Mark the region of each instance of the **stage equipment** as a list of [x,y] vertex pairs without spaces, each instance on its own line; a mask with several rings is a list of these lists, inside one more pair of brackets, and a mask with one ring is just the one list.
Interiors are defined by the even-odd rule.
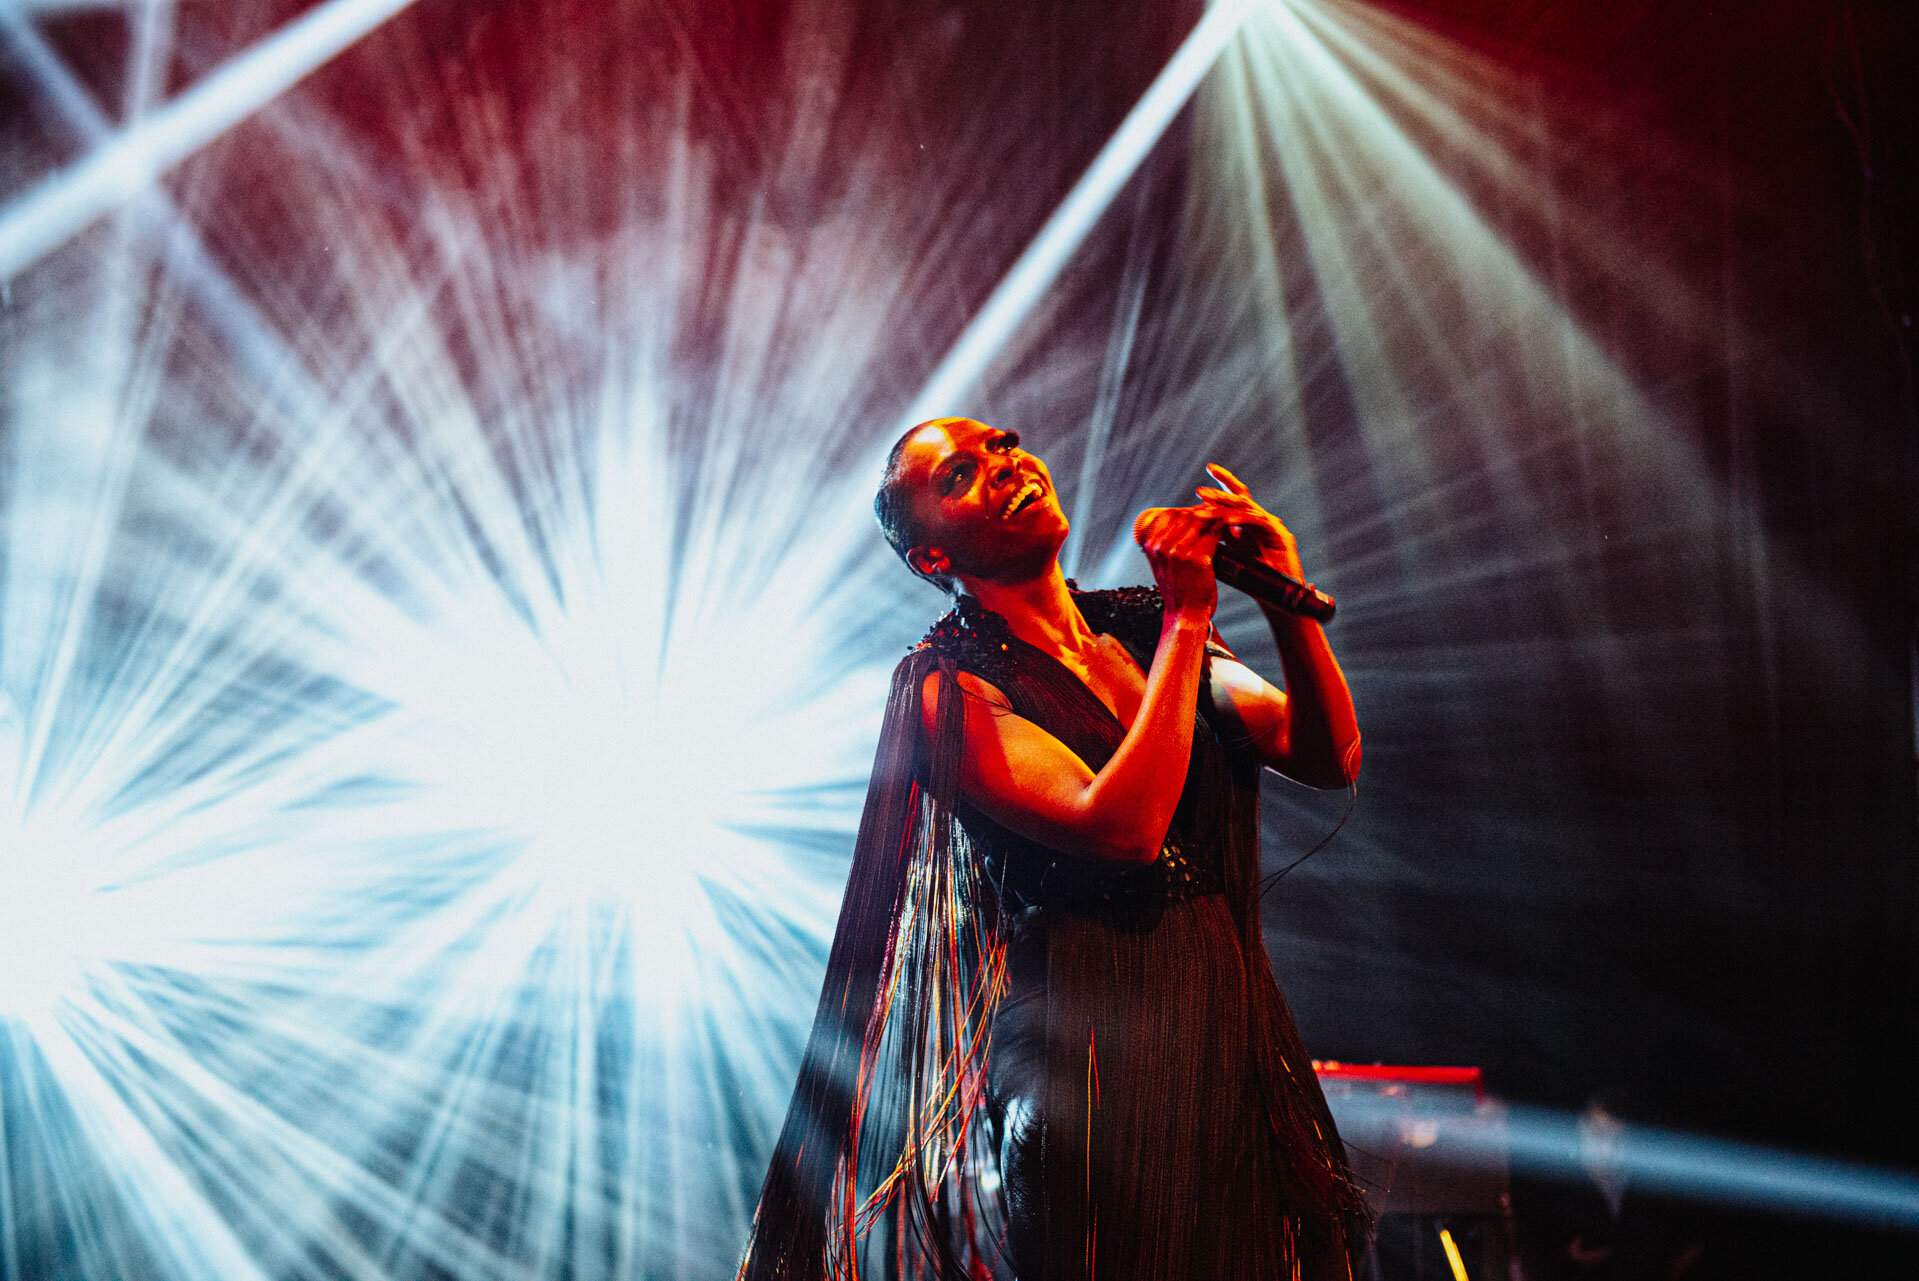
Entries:
[[1478,1067],[1421,1067],[1315,1062],[1315,1068],[1349,1152],[1355,1178],[1378,1220],[1359,1275],[1367,1281],[1508,1281],[1514,1255],[1505,1136],[1507,1121],[1504,1105],[1487,1098]]

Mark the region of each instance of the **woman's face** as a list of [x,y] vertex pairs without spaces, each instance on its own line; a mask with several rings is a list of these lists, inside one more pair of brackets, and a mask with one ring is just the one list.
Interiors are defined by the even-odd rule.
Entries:
[[925,423],[910,436],[899,457],[916,542],[908,558],[920,571],[1000,581],[1023,581],[1046,571],[1067,534],[1067,523],[1045,463],[1018,447],[1019,436],[967,418],[948,418]]

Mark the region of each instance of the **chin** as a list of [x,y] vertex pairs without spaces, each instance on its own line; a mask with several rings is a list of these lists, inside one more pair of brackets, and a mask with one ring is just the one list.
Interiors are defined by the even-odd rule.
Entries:
[[1019,543],[1033,555],[1043,555],[1048,559],[1056,557],[1067,538],[1069,525],[1065,515],[1056,508],[1049,508],[1033,518],[1029,528],[1020,531]]

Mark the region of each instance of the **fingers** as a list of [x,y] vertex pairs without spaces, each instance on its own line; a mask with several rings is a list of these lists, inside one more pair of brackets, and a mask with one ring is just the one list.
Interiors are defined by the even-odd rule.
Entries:
[[1181,536],[1189,529],[1195,526],[1217,528],[1237,518],[1240,513],[1200,506],[1165,508],[1149,508],[1142,511],[1133,524],[1135,541],[1145,548],[1155,541],[1163,543]]
[[1238,513],[1202,506],[1197,506],[1169,509],[1166,518],[1155,528],[1162,538],[1171,542],[1183,541],[1197,535],[1216,535],[1226,524],[1238,517]]
[[1170,608],[1183,607],[1188,597],[1203,601],[1213,599],[1213,559],[1222,542],[1228,543],[1235,558],[1254,557],[1294,577],[1302,577],[1295,539],[1285,525],[1253,498],[1245,485],[1231,471],[1214,463],[1207,470],[1220,487],[1202,485],[1195,489],[1200,502],[1188,507],[1146,509],[1136,520],[1133,534],[1147,556]]
[[1216,463],[1208,463],[1207,469],[1217,482],[1237,496],[1250,497],[1250,489],[1225,467]]
[[1163,554],[1171,559],[1209,567],[1224,528],[1218,521],[1195,518],[1184,521],[1170,523]]
[[1256,500],[1252,498],[1249,488],[1229,470],[1217,463],[1207,464],[1207,470],[1217,485],[1213,486],[1201,485],[1194,491],[1205,506],[1228,510],[1255,513],[1261,520],[1269,516]]
[[1194,509],[1205,517],[1233,530],[1271,528],[1279,524],[1276,518],[1252,500],[1214,490],[1210,491],[1202,488],[1200,492],[1202,503]]
[[1225,522],[1217,517],[1195,511],[1193,516],[1183,521],[1170,522],[1170,545],[1175,554],[1184,554],[1196,559],[1210,560],[1214,548],[1223,532]]
[[1201,500],[1201,506],[1234,513],[1263,512],[1263,508],[1254,500],[1249,497],[1214,488],[1202,486],[1195,489],[1195,493]]
[[1215,466],[1213,470],[1230,481],[1237,488],[1230,490],[1201,486],[1195,491],[1201,502],[1196,509],[1236,529],[1264,529],[1279,533],[1285,529],[1282,522],[1247,493],[1243,484],[1223,469]]
[[1209,511],[1200,507],[1146,509],[1135,521],[1135,539],[1150,558],[1209,560],[1228,524],[1227,514]]
[[1136,519],[1134,531],[1153,572],[1169,617],[1176,615],[1209,617],[1217,604],[1217,588],[1212,561],[1224,527],[1220,513],[1203,507],[1149,508]]

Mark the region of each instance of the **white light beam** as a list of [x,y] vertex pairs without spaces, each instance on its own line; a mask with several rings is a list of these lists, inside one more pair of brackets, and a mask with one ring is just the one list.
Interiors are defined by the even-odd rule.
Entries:
[[280,94],[413,0],[328,0],[217,69],[165,107],[119,134],[83,159],[48,178],[0,213],[0,280],[9,280],[100,216],[143,191],[165,171]]
[[924,420],[949,413],[962,392],[972,386],[1051,284],[1234,36],[1253,8],[1246,0],[1226,0],[1211,6],[1032,242],[1014,264],[924,386],[900,425],[900,430]]
[[[147,237],[156,257],[169,264],[190,289],[233,352],[255,376],[261,388],[274,389],[289,408],[329,404],[330,398],[307,375],[274,325],[233,283],[207,250],[201,236],[163,188],[154,187],[132,204],[136,227]],[[63,123],[88,147],[101,147],[111,139],[112,125],[70,69],[25,16],[0,0],[0,40],[46,95]]]
[[[1919,1173],[1870,1166],[1699,1135],[1628,1124],[1613,1139],[1604,1156],[1631,1183],[1651,1191],[1722,1204],[1864,1224],[1909,1232],[1919,1230]],[[1403,1103],[1350,1095],[1332,1102],[1342,1137],[1355,1146],[1390,1146],[1414,1118],[1431,1133],[1432,1152],[1461,1167],[1516,1170],[1559,1179],[1588,1180],[1595,1149],[1581,1138],[1570,1115],[1536,1107],[1506,1104],[1498,1111],[1499,1123],[1489,1124],[1482,1114],[1410,1113]]]

